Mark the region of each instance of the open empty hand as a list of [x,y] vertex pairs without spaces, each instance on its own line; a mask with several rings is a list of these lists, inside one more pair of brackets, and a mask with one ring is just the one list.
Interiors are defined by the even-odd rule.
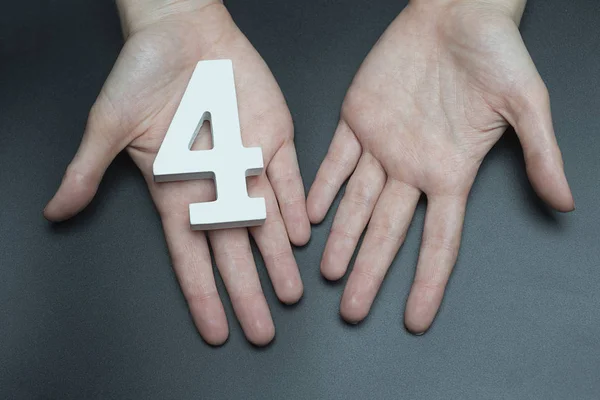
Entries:
[[[155,1],[142,2],[125,0],[120,3],[126,43],[89,116],[87,127],[80,148],[67,170],[60,188],[45,210],[47,219],[57,221],[72,217],[90,202],[106,169],[117,154],[125,148],[144,175],[162,221],[174,268],[198,329],[206,341],[212,344],[222,344],[228,336],[228,326],[222,304],[216,289],[208,246],[210,242],[218,268],[228,290],[235,312],[248,339],[259,346],[270,342],[274,334],[274,327],[260,283],[251,251],[248,232],[253,236],[262,254],[278,297],[283,303],[294,303],[302,296],[303,288],[290,243],[301,245],[309,241],[310,227],[305,206],[304,194],[293,142],[293,127],[290,114],[280,89],[264,61],[232,21],[225,7],[217,1]],[[266,198],[267,218],[264,225],[247,229],[228,229],[205,233],[191,231],[188,204],[215,199],[214,186],[205,181],[153,183],[152,164],[197,62],[204,59],[233,59],[243,142],[246,147],[262,146],[265,170],[261,176],[249,178],[249,196]]]
[[368,227],[341,301],[341,314],[348,321],[357,322],[366,317],[389,267],[402,244],[420,196],[427,195],[427,212],[416,273],[405,311],[405,325],[413,333],[422,333],[428,329],[436,314],[458,253],[467,197],[482,160],[510,124],[515,128],[523,148],[530,180],[540,197],[557,210],[568,212],[574,207],[552,125],[548,93],[522,41],[517,26],[523,11],[524,0],[423,0],[411,2],[385,32],[362,65],[347,94],[336,133],[308,196],[308,215],[315,224],[323,219],[342,183],[351,177],[335,217],[321,263],[321,270],[326,279],[337,280],[343,276],[363,230]]

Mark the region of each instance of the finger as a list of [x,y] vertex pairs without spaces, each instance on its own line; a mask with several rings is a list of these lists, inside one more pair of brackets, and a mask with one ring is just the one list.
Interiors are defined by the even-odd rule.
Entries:
[[270,163],[267,172],[271,185],[276,196],[287,231],[286,237],[289,236],[289,240],[296,245],[305,245],[308,241],[310,237],[310,224],[306,209],[306,202],[304,188],[293,142],[290,140],[283,145],[276,153]]
[[[212,265],[205,232],[195,232],[190,229],[189,210],[189,204],[198,201],[208,201],[215,198],[214,186],[206,181],[190,181],[162,183],[158,184],[153,181],[152,173],[144,173],[153,199],[160,214],[174,270],[188,304],[193,319],[201,335],[208,344],[219,345],[225,342],[228,336],[228,325],[224,309],[216,288]],[[133,157],[138,166],[151,165],[150,157],[142,157],[134,152]],[[152,168],[141,168],[142,171],[150,172]]]
[[259,176],[256,184],[249,187],[250,196],[261,196],[265,198],[267,214],[265,224],[250,229],[261,253],[278,298],[284,303],[289,304],[295,303],[302,297],[303,287],[301,279],[282,217],[274,194],[265,176]]
[[231,299],[235,313],[249,341],[260,346],[268,344],[274,337],[275,329],[266,300],[262,291],[258,275],[249,244],[248,232],[245,228],[210,231],[209,237],[217,265]]
[[330,280],[340,279],[346,272],[348,265],[360,237],[367,224],[384,185],[386,174],[376,160],[366,152],[361,158],[355,172],[350,180],[334,219],[330,234],[325,247],[321,264],[321,271],[324,277]]
[[92,108],[90,112],[82,141],[74,158],[68,167],[58,190],[44,210],[45,217],[52,221],[60,221],[70,218],[87,206],[94,196],[105,171],[116,156],[127,144],[127,133],[119,123],[116,113],[105,96],[101,94]]
[[546,87],[541,78],[537,75],[530,84],[519,89],[516,98],[512,102],[510,116],[507,118],[516,131],[523,148],[528,175],[533,187],[540,197],[553,208],[563,212],[573,211],[574,207],[573,197],[565,175],[562,156],[555,137],[552,121],[549,95]]
[[323,220],[335,197],[344,181],[350,176],[356,167],[361,154],[361,147],[357,139],[345,121],[340,121],[327,154],[320,167],[314,182],[311,187],[307,201],[307,209],[309,218],[312,223],[318,223]]
[[221,345],[228,339],[228,326],[224,309],[216,288],[211,259],[204,232],[195,232],[190,229],[189,217],[185,218],[186,213],[163,218],[162,222],[174,269],[183,293],[186,299],[193,319],[201,335],[208,344],[215,345]]
[[393,260],[405,238],[421,193],[419,190],[407,184],[389,178],[384,188],[375,208],[362,244],[342,297],[340,311],[343,318],[347,321],[353,323],[359,322],[367,316],[383,280]]
[[412,332],[416,334],[422,334],[428,329],[434,319],[442,299],[446,285],[457,258],[460,243],[466,204],[466,195],[464,196],[431,196],[428,201],[424,230],[415,278],[407,302],[405,316],[405,326]]

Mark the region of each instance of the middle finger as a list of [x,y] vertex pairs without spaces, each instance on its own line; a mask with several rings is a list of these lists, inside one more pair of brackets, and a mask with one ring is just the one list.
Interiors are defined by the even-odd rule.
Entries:
[[263,293],[250,246],[247,228],[242,228],[233,229],[215,230],[208,233],[218,269],[222,277],[230,297],[236,315],[248,340],[257,345],[266,345],[273,339],[275,332],[274,326],[266,300]]

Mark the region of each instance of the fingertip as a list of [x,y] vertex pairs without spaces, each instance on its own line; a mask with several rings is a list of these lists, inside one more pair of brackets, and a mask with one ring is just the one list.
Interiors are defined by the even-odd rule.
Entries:
[[359,323],[367,317],[370,311],[384,276],[371,266],[367,266],[364,262],[364,247],[356,263],[345,287],[340,306],[340,313],[347,322],[352,323]]
[[289,279],[283,283],[283,287],[278,290],[277,295],[279,300],[283,303],[287,305],[292,305],[298,303],[302,297],[304,289],[301,281],[294,279]]
[[363,321],[367,316],[371,307],[367,306],[356,296],[352,295],[348,295],[344,292],[340,306],[340,314],[344,320],[348,323],[353,324],[357,324]]
[[438,311],[443,295],[443,290],[437,287],[423,287],[418,285],[414,285],[407,301],[404,319],[405,326],[408,331],[416,335],[422,335],[429,329]]
[[344,270],[337,268],[325,267],[321,264],[321,273],[323,277],[329,281],[333,281],[332,282],[340,280],[344,275],[345,273],[345,268]]
[[555,136],[552,120],[549,93],[542,79],[538,75],[530,80],[529,86],[522,86],[509,114],[504,117],[514,126],[522,146],[525,158],[528,177],[538,196],[553,208],[561,212],[568,212],[574,210],[574,201],[565,175],[562,155]]
[[366,314],[365,316],[359,315],[357,315],[351,312],[345,312],[341,310],[340,309],[340,314],[343,320],[347,323],[353,325],[357,325],[361,323],[366,317]]
[[572,212],[575,210],[575,206],[574,201],[571,194],[570,196],[566,196],[561,200],[557,202],[550,203],[551,206],[556,210],[562,213],[567,213]]
[[326,215],[329,205],[325,204],[322,200],[319,200],[317,195],[313,193],[316,189],[311,188],[311,190],[307,199],[307,212],[308,218],[311,224],[318,224],[322,222]]
[[327,246],[331,246],[328,242],[321,261],[320,269],[322,276],[329,281],[336,281],[342,278],[345,274],[347,269],[347,265],[340,263],[339,257],[332,256],[330,251],[328,251]]
[[53,199],[51,199],[48,203],[43,210],[43,214],[44,218],[50,222],[58,222],[55,210],[54,211]]
[[90,203],[97,191],[97,184],[87,179],[84,175],[73,172],[67,171],[59,188],[54,196],[49,202],[44,209],[43,214],[45,218],[52,222],[58,222],[63,221],[72,217],[78,213]]
[[406,329],[412,334],[416,336],[420,336],[426,333],[430,326],[430,324],[423,323],[422,321],[409,319],[409,318],[405,316],[405,319],[404,324]]
[[543,200],[551,207],[560,212],[570,212],[574,210],[575,206],[573,196],[563,169],[550,160],[543,158],[537,158],[533,159],[529,159],[527,165],[527,172],[531,183],[538,196]]
[[412,334],[418,336],[423,335],[429,328],[432,322],[428,322],[417,316],[411,314],[407,311],[405,314],[404,324],[406,329]]
[[305,246],[310,240],[311,236],[311,231],[309,226],[308,228],[296,233],[295,234],[290,236],[290,240],[293,245],[299,247]]
[[44,218],[50,222],[61,222],[68,219],[72,216],[76,214],[76,212],[72,212],[59,201],[61,200],[56,200],[56,195],[46,206],[43,211]]
[[232,299],[233,303],[238,305],[236,313],[243,330],[248,341],[257,346],[265,346],[273,340],[275,333],[275,328],[266,299],[262,293],[256,294],[236,299]]
[[297,216],[291,224],[292,225],[288,230],[288,235],[291,243],[296,246],[302,246],[306,245],[309,241],[311,236],[311,228],[309,219],[305,212],[298,216]]
[[320,224],[324,219],[326,213],[318,211],[319,210],[310,210],[308,214],[310,223],[314,225]]
[[219,346],[223,344],[227,341],[229,334],[228,325],[223,306],[217,294],[215,294],[212,296],[206,296],[198,299],[193,298],[188,301],[193,320],[202,338],[211,346]]
[[211,346],[217,347],[223,345],[227,342],[229,335],[228,329],[223,330],[206,332],[207,333],[200,333],[204,341]]
[[[354,251],[356,246],[357,239],[352,235],[348,234],[343,231],[332,228],[323,253],[320,266],[321,273],[328,281],[336,281],[342,278],[346,273]],[[337,219],[340,214],[338,212]]]
[[560,212],[566,213],[574,211],[575,205],[573,195],[565,178],[563,183],[558,185],[554,188],[543,188],[537,187],[535,192],[540,193],[540,196],[546,203],[556,210]]
[[263,324],[256,321],[252,328],[246,335],[247,339],[254,345],[259,347],[263,347],[269,345],[273,340],[275,336],[275,328],[271,319],[270,322]]

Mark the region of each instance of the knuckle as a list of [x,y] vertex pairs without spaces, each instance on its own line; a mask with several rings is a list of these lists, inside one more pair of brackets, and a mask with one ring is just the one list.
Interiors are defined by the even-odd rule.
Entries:
[[190,304],[202,304],[209,303],[216,299],[220,299],[216,288],[205,290],[193,288],[189,288],[186,290],[184,290],[186,300]]
[[448,253],[452,256],[455,256],[458,252],[458,243],[456,243],[456,240],[442,236],[434,235],[428,235],[423,238],[422,245],[423,249],[428,249],[436,252],[440,252],[440,251]]
[[349,168],[351,164],[350,158],[346,152],[335,149],[331,149],[326,156],[326,161],[334,166],[335,170],[345,170]]
[[290,260],[290,251],[283,249],[278,249],[263,255],[265,259],[266,264],[276,268],[280,269],[288,265]]
[[[288,195],[290,196],[285,196],[279,201],[281,202],[281,206],[285,209],[293,208],[294,207],[299,206],[304,208],[305,199],[303,195]],[[284,209],[284,213],[286,212]]]
[[228,234],[232,231],[224,230],[218,230],[209,232],[209,239],[212,245],[212,249],[219,268],[223,267],[229,270],[242,270],[246,271],[249,269],[245,266],[253,259],[244,234],[244,240],[238,240],[242,237],[233,237]]
[[65,175],[68,179],[74,182],[79,185],[84,185],[87,181],[86,177],[87,178],[85,174],[79,170],[76,164],[72,162],[72,163],[68,165],[66,170]]
[[183,206],[178,204],[173,207],[169,205],[165,205],[157,204],[156,208],[159,216],[164,225],[177,224],[189,224],[190,220],[189,209]]
[[379,226],[373,230],[373,240],[377,243],[394,244],[403,242],[405,238],[405,234],[396,235],[395,230],[392,226],[392,224],[386,224],[386,226]]
[[362,207],[368,207],[373,204],[376,199],[378,192],[375,188],[377,184],[374,180],[368,181],[365,179],[360,179],[350,183],[349,182],[348,189],[344,195],[344,198],[348,200],[352,204]]
[[[323,173],[319,173],[319,174],[316,180],[317,181],[324,186],[332,191],[336,192],[340,190],[341,185],[331,174]],[[315,185],[313,186],[317,186],[319,185]]]
[[73,162],[66,168],[64,179],[70,183],[77,193],[85,195],[87,197],[92,196],[96,193],[98,186],[98,174],[93,171],[89,171],[85,172],[79,169],[79,165]]
[[418,289],[423,290],[432,291],[436,292],[445,290],[445,285],[446,285],[444,281],[428,280],[419,279],[415,279],[413,283],[413,286]]
[[377,282],[382,281],[384,277],[380,271],[372,268],[359,268],[361,269],[356,269],[355,272],[360,279],[361,277],[361,280],[367,280],[370,282]]
[[117,122],[120,118],[115,107],[108,96],[102,91],[90,109],[88,117],[89,121],[102,124],[113,123]]
[[114,147],[123,139],[117,134],[121,132],[120,125],[120,118],[117,116],[116,111],[108,101],[104,101],[99,98],[90,109],[86,129],[89,133],[102,140],[110,147]]
[[220,252],[223,257],[232,265],[240,265],[248,263],[248,255],[246,249],[241,246],[231,245],[232,246],[227,246],[222,250]]
[[372,202],[372,197],[367,192],[363,191],[352,191],[344,195],[348,202],[359,207],[363,208],[367,208]]
[[233,303],[246,304],[254,304],[256,300],[263,296],[262,292],[258,289],[250,287],[243,287],[238,289],[235,293],[229,293]]
[[294,171],[287,171],[283,172],[279,171],[279,173],[275,174],[276,175],[270,177],[270,181],[275,184],[278,184],[287,186],[291,186],[299,176],[299,174]]
[[344,240],[357,241],[359,235],[352,232],[346,229],[341,229],[334,225],[330,231],[330,236],[334,238],[339,238]]
[[425,190],[426,194],[430,195],[434,194],[439,195],[466,196],[470,189],[473,180],[476,174],[476,166],[460,157],[454,157],[451,159],[447,158],[434,167],[428,169],[425,175],[427,184],[425,186]]

